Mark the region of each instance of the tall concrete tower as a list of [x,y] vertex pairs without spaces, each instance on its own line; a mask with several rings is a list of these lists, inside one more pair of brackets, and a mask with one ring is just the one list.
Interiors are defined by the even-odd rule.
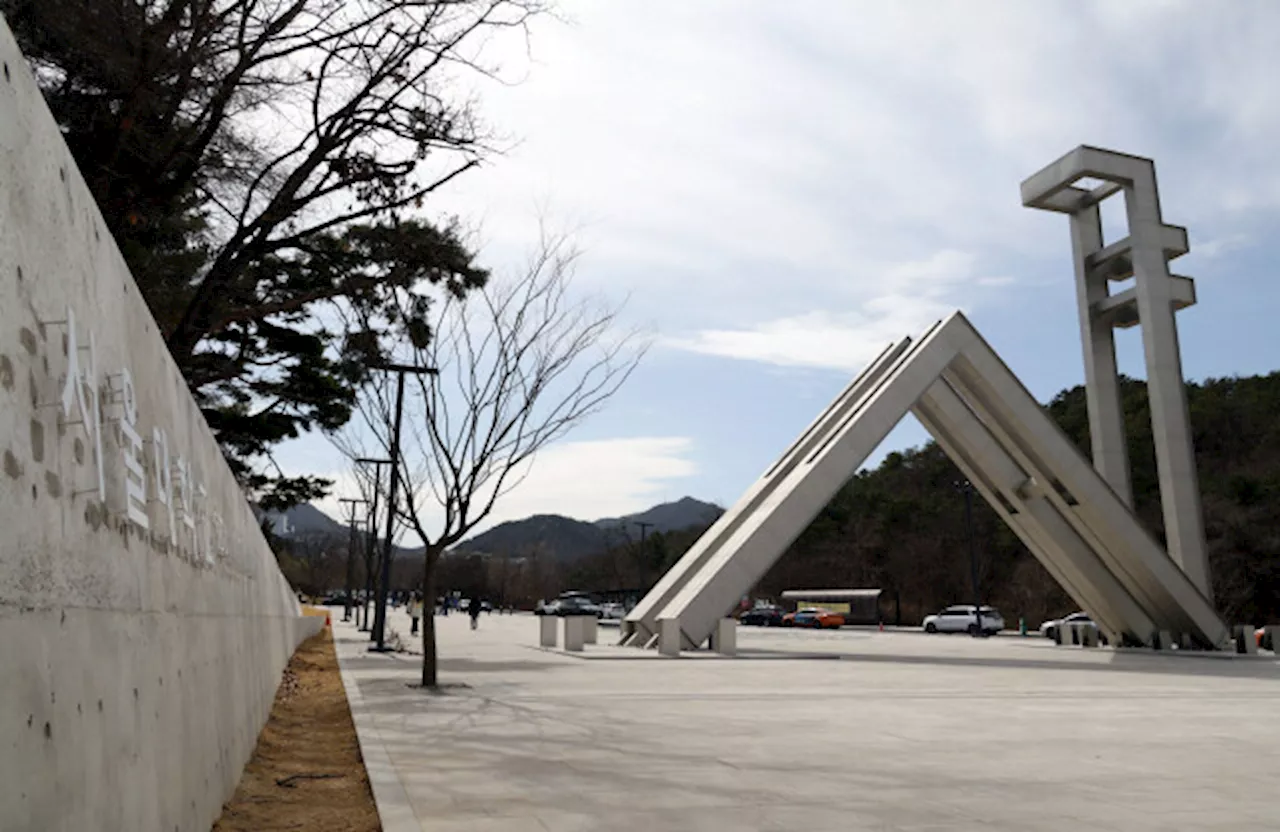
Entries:
[[[1189,413],[1180,358],[1175,312],[1196,302],[1193,280],[1169,273],[1168,262],[1188,252],[1186,228],[1163,223],[1154,166],[1150,159],[1082,145],[1021,183],[1023,205],[1066,214],[1070,219],[1093,459],[1096,470],[1126,504],[1132,505],[1133,497],[1115,354],[1114,329],[1141,325],[1164,524],[1169,554],[1207,599],[1213,600]],[[1099,205],[1104,199],[1123,193],[1129,234],[1104,246]],[[1112,294],[1112,283],[1133,278],[1133,286]]]

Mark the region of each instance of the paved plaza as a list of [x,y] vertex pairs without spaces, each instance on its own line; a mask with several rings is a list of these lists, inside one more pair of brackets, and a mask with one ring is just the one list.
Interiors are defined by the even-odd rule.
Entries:
[[[463,615],[437,618],[444,692],[433,695],[409,686],[418,679],[420,656],[368,654],[366,635],[335,619],[334,631],[366,761],[388,832],[412,830],[710,830],[1125,830],[1280,829],[1280,666],[1270,657],[1154,655],[1057,647],[1039,638],[990,639],[852,630],[819,633],[741,628],[738,659],[703,654],[671,659],[611,645],[617,631],[605,629],[582,657],[539,649],[534,617],[485,615],[474,633]],[[400,609],[391,613],[392,628],[408,637],[409,619]]]

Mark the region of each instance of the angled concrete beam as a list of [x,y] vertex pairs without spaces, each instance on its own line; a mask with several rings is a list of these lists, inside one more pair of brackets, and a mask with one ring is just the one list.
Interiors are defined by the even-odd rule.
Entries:
[[[1100,627],[1112,637],[1124,632],[1144,636],[1155,628],[1151,619],[1099,557],[1091,544],[1077,533],[1044,491],[1037,489],[1028,494],[1021,486],[1029,475],[945,380],[934,385],[912,411],[985,499],[1082,609],[1089,610]],[[1048,477],[1042,471],[1035,476]]]
[[1190,633],[1203,647],[1218,647],[1229,635],[1212,605],[1193,580],[1171,560],[1113,491],[1101,484],[1097,473],[1074,445],[1048,417],[999,357],[974,331],[979,348],[964,350],[949,369],[949,379],[954,377],[967,391],[968,400],[978,399],[987,410],[984,422],[1007,433],[1020,452],[1035,462],[1034,467],[1052,473],[1056,500],[1072,510],[1064,514],[1078,530],[1098,536],[1103,558],[1134,595],[1151,604],[1150,617],[1173,631]]
[[664,654],[698,647],[716,632],[717,623],[781,555],[908,410],[912,410],[1005,521],[1114,642],[1154,643],[1160,631],[1179,633],[1203,648],[1221,646],[1228,631],[1194,583],[1170,560],[1121,499],[1036,402],[961,313],[956,313],[908,349],[836,418],[827,419],[803,446],[759,500],[743,500],[732,528],[714,538],[680,579],[677,592],[667,600],[647,598],[658,612],[643,644],[659,642]]
[[647,644],[658,631],[658,614],[709,559],[735,535],[743,523],[774,494],[775,490],[809,454],[829,437],[859,404],[865,396],[903,358],[912,341],[906,338],[889,346],[860,374],[850,383],[784,453],[751,487],[686,553],[659,581],[622,622],[620,644]]
[[660,627],[664,620],[679,620],[684,646],[690,650],[706,640],[716,623],[764,573],[822,509],[955,356],[959,339],[966,338],[967,324],[957,312],[911,347],[887,374],[847,413],[741,522],[656,616]]

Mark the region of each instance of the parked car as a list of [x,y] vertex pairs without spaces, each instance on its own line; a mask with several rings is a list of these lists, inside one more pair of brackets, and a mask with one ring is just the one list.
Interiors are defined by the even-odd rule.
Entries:
[[586,598],[575,596],[566,598],[559,598],[552,601],[535,610],[535,614],[542,615],[568,616],[585,615],[593,615],[600,617],[602,612],[600,607]]
[[781,626],[784,615],[782,608],[774,606],[760,606],[742,612],[739,618],[739,624],[753,626],[764,626],[768,627]]
[[839,629],[845,622],[843,615],[821,608],[812,607],[797,610],[793,620],[793,626],[817,629]]
[[1056,641],[1058,628],[1064,624],[1081,625],[1091,627],[1097,634],[1099,643],[1103,644],[1107,643],[1105,635],[1099,632],[1096,624],[1087,612],[1079,611],[1059,619],[1054,619],[1043,622],[1040,626],[1039,630],[1042,636]]
[[974,605],[954,605],[944,609],[937,614],[928,616],[924,619],[923,628],[926,633],[944,633],[967,632],[975,635],[979,633],[994,634],[1005,628],[1003,616],[992,607],[984,606],[980,607],[981,624]]
[[608,602],[600,605],[600,618],[606,620],[622,620],[626,614],[626,610],[623,604],[614,602]]

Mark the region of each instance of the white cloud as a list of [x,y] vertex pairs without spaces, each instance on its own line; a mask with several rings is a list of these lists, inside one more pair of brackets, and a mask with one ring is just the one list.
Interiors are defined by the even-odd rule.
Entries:
[[1251,236],[1243,233],[1234,233],[1203,241],[1192,241],[1192,250],[1195,254],[1207,258],[1213,258],[1221,256],[1227,253],[1248,247],[1252,242]]
[[[537,22],[526,83],[476,88],[485,119],[520,143],[475,173],[460,178],[428,206],[483,223],[484,263],[497,269],[522,259],[540,216],[580,228],[582,287],[631,294],[628,316],[656,322],[668,347],[789,367],[859,369],[893,339],[915,334],[959,306],[971,311],[1015,285],[1032,303],[1073,320],[1070,257],[1066,219],[1021,207],[1018,182],[1081,142],[1156,158],[1166,221],[1190,227],[1195,267],[1247,244],[1263,244],[1280,203],[1280,175],[1271,141],[1280,125],[1280,53],[1274,48],[1280,5],[1260,2],[937,0],[925,12],[903,3],[778,3],[773,0],[651,0],[647,4],[560,0],[575,23]],[[503,505],[591,516],[599,494],[568,477],[524,488]],[[508,44],[511,75],[525,70],[523,43]],[[691,391],[673,386],[652,405],[665,409]],[[646,434],[644,415],[630,407],[628,428]],[[670,462],[684,460],[684,451],[648,448]],[[633,447],[618,466],[640,465]]]
[[[569,514],[577,519],[592,520],[639,511],[684,494],[679,489],[681,480],[692,476],[698,471],[691,459],[693,441],[684,437],[640,437],[561,442],[546,449],[533,460],[523,481],[499,500],[493,513],[471,535],[502,522],[546,513]],[[327,475],[336,480],[333,494],[316,505],[335,519],[345,516],[338,498],[359,495],[359,490],[349,472]],[[406,537],[401,543],[415,544]]]
[[702,353],[789,366],[823,367],[856,372],[865,366],[889,344],[907,336],[916,336],[934,322],[954,312],[953,299],[965,293],[971,299],[979,297],[975,286],[1001,286],[1003,278],[975,276],[975,257],[962,251],[943,250],[924,260],[903,263],[887,269],[874,278],[860,283],[862,298],[850,289],[846,313],[823,309],[765,320],[751,326],[729,329],[706,328],[691,335],[664,339],[664,346]]
[[[528,83],[480,90],[490,120],[524,139],[511,153],[450,191],[464,212],[482,214],[495,241],[526,238],[538,203],[585,223],[590,276],[627,283],[659,306],[672,288],[709,305],[769,307],[773,282],[785,278],[796,291],[823,291],[851,281],[844,263],[889,262],[916,257],[922,246],[1040,255],[1065,250],[1065,233],[1045,216],[1020,207],[1017,182],[1083,141],[1154,156],[1176,169],[1181,201],[1170,222],[1214,218],[1219,209],[1260,204],[1280,195],[1280,177],[1258,174],[1256,162],[1269,157],[1280,101],[1270,40],[1276,14],[1264,4],[1111,3],[936,2],[925,15],[903,4],[784,4],[735,0],[638,4],[566,1],[574,25],[545,21],[536,28]],[[1205,150],[1216,154],[1214,166],[1203,165]]]

